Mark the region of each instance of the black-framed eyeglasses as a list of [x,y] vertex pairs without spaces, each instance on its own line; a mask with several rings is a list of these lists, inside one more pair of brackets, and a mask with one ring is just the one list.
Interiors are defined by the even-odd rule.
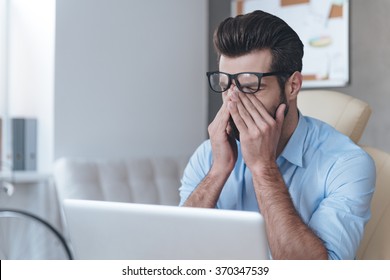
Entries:
[[259,91],[261,84],[261,78],[264,77],[269,76],[290,75],[290,73],[281,71],[275,72],[262,73],[256,72],[243,72],[234,74],[230,74],[222,72],[216,71],[208,72],[206,74],[208,78],[210,88],[217,93],[221,93],[229,89],[233,80],[237,87],[241,92],[249,94],[253,94]]

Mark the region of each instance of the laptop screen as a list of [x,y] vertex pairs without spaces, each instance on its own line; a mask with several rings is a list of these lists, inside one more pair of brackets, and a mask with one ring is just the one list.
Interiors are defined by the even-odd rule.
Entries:
[[68,231],[76,259],[136,259],[140,260],[151,259],[159,260],[166,259],[178,259],[182,260],[205,259],[269,259],[268,246],[263,218],[259,213],[228,210],[193,208],[170,206],[79,200],[64,200],[64,207]]

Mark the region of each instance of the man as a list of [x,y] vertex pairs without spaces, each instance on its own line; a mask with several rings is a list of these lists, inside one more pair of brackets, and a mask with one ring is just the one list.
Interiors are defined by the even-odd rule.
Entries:
[[214,35],[214,44],[219,56],[219,71],[207,73],[211,89],[222,94],[223,104],[208,129],[210,138],[199,147],[191,158],[185,170],[180,190],[181,204],[185,206],[260,211],[264,218],[272,259],[353,259],[363,235],[364,227],[370,216],[370,203],[375,183],[375,167],[371,158],[348,138],[323,122],[301,115],[297,107],[297,97],[302,85],[302,67],[303,45],[297,34],[281,19],[260,10],[249,14],[227,19],[220,24]]

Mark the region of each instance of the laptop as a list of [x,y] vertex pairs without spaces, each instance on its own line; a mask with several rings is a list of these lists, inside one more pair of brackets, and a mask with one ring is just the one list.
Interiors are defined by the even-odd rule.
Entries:
[[95,259],[134,260],[190,260],[203,259],[208,260],[219,259],[223,260],[232,259],[269,259],[269,253],[264,221],[260,213],[229,210],[209,209],[143,204],[112,202],[84,200],[64,200],[64,206],[65,216],[75,259],[84,259],[91,260]]

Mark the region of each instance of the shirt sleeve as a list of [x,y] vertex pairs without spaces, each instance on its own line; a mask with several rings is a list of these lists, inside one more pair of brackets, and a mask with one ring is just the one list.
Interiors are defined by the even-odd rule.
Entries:
[[212,161],[211,144],[209,140],[205,140],[197,149],[191,157],[185,169],[184,168],[183,176],[181,180],[181,186],[179,189],[180,197],[180,201],[179,206],[182,206],[191,194],[208,173],[211,167]]
[[349,154],[339,158],[329,171],[326,183],[326,188],[325,197],[309,221],[309,225],[316,234],[322,239],[327,250],[329,259],[354,259],[358,248],[363,236],[364,228],[370,217],[370,205],[374,189],[376,177],[375,164],[370,156],[362,150],[358,153]]

